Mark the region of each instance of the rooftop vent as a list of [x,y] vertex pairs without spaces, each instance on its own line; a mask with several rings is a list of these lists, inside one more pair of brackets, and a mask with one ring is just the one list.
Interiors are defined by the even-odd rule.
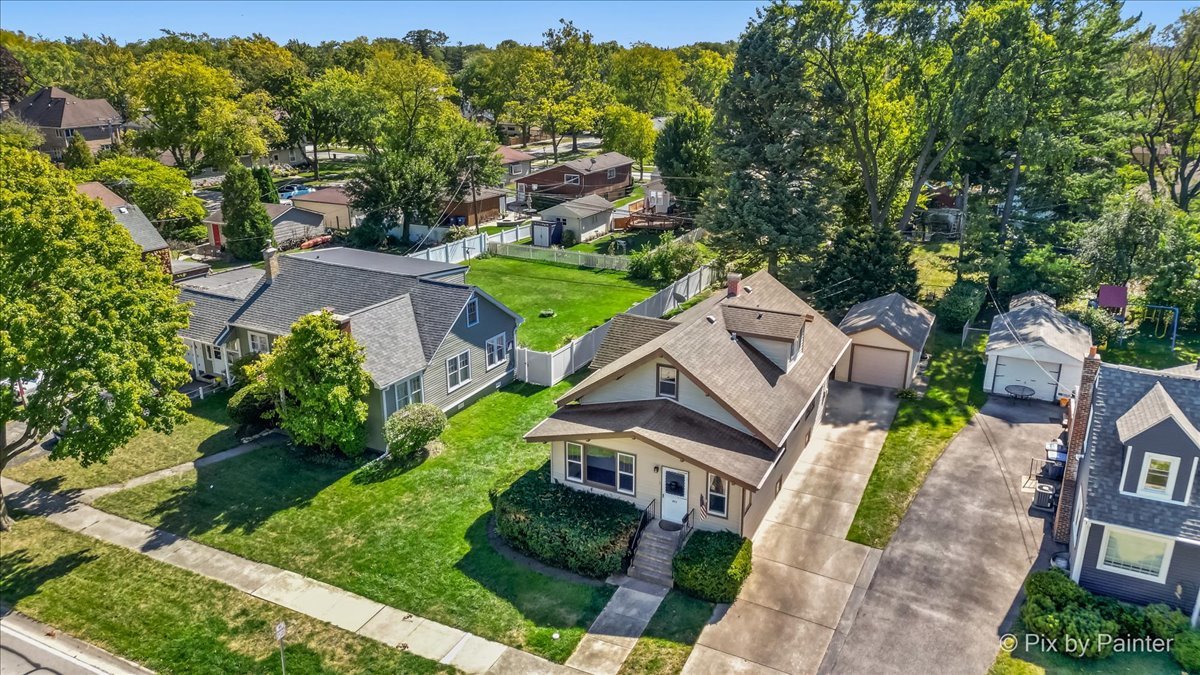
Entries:
[[715,324],[715,316],[712,315],[708,315],[705,317],[707,322],[711,324]]

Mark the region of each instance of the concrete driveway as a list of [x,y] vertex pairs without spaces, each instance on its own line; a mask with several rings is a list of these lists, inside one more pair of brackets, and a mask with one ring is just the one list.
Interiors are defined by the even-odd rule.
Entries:
[[753,572],[733,605],[719,609],[702,633],[683,673],[817,673],[828,647],[841,641],[843,630],[861,602],[880,552],[844,539],[895,412],[898,401],[891,391],[832,381],[824,417],[755,536]]
[[831,673],[983,673],[991,666],[1024,578],[1035,562],[1043,544],[1053,550],[1049,528],[1050,518],[1029,510],[1033,492],[1023,481],[1030,471],[1030,457],[1044,456],[1044,445],[1061,433],[1059,407],[1040,403],[1014,403],[1009,399],[993,397],[963,431],[952,441],[933,468],[882,557],[862,605],[841,650],[830,658]]

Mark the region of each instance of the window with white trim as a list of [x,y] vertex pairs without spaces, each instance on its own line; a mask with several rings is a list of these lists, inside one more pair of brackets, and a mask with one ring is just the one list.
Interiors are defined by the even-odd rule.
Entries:
[[384,392],[385,402],[385,413],[389,415],[412,404],[423,402],[422,381],[422,376],[418,374],[408,379],[395,383]]
[[471,298],[468,302],[466,308],[466,327],[472,327],[479,323],[479,313],[478,302],[476,298]]
[[575,174],[564,174],[564,185],[580,185],[580,176]]
[[446,360],[446,366],[448,382],[448,391],[452,391],[470,382],[471,378],[470,367],[470,358],[469,351],[465,351]]
[[248,332],[249,349],[251,353],[268,353],[270,349],[269,337],[265,334],[253,332]]
[[486,357],[486,368],[489,370],[508,361],[507,341],[505,333],[501,333],[487,340],[485,345]]
[[217,346],[206,344],[204,346],[205,354],[209,359],[214,361],[222,359],[222,348]]
[[1101,549],[1101,557],[1098,565],[1099,569],[1161,582],[1165,577],[1173,545],[1172,540],[1106,527]]
[[611,168],[607,170],[606,177],[609,181],[615,178],[617,174],[617,170],[615,168]]
[[674,399],[678,399],[678,372],[674,367],[663,365],[658,365],[657,370],[657,380],[656,393],[657,397],[661,397]]
[[1139,480],[1137,493],[1142,496],[1169,500],[1173,498],[1176,479],[1179,473],[1180,458],[1172,456],[1146,452],[1144,457]]
[[509,169],[510,175],[519,175],[524,172],[522,172],[522,168],[520,162],[509,165]]
[[727,481],[720,476],[709,474],[707,511],[711,515],[723,517],[727,516],[728,485]]
[[583,483],[583,446],[579,444],[567,442],[566,445],[566,471],[565,476],[568,481]]
[[[635,494],[635,483],[636,461],[634,455],[592,446],[585,447],[569,443],[567,451],[568,468],[567,475],[569,480],[580,482],[630,495]],[[572,462],[577,462],[582,470],[583,479],[572,478]],[[578,460],[572,459],[574,453],[581,453]],[[572,449],[571,445],[576,445],[578,451]]]

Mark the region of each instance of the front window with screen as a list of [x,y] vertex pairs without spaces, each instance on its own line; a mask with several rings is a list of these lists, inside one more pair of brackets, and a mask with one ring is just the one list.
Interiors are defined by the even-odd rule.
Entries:
[[417,375],[407,380],[397,382],[384,393],[388,411],[394,412],[413,404],[422,402],[421,376]]
[[711,475],[709,480],[708,499],[708,512],[713,515],[720,516],[725,516],[727,513],[727,500],[728,496],[727,492],[728,484],[721,476]]
[[634,494],[635,468],[635,459],[633,455],[590,446],[585,449],[575,444],[567,443],[567,480],[578,480],[572,477],[572,455],[577,452],[572,446],[578,447],[583,456],[582,463],[584,479],[587,483],[629,494]]
[[250,351],[252,353],[264,353],[269,352],[269,344],[268,337],[264,334],[252,332],[248,334]]
[[659,365],[657,369],[657,396],[674,399],[678,399],[678,375],[677,371],[674,367]]
[[1109,529],[1106,533],[1100,568],[1158,580],[1160,580],[1163,575],[1170,548],[1170,541],[1124,531]]

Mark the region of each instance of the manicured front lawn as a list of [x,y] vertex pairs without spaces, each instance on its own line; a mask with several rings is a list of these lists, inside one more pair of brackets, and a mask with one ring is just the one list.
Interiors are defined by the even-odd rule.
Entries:
[[173,673],[277,673],[281,661],[272,626],[284,620],[288,627],[285,652],[288,670],[299,673],[448,672],[452,669],[256,598],[225,585],[134,552],[65,530],[40,518],[20,518],[12,531],[2,535],[3,553],[0,557],[0,597],[19,612],[157,671]]
[[569,250],[586,253],[610,254],[610,244],[614,241],[622,239],[625,243],[624,253],[617,251],[613,253],[617,255],[633,253],[647,243],[654,247],[659,243],[661,232],[652,230],[631,230],[631,231],[614,233],[572,246]]
[[611,587],[563,581],[537,573],[498,554],[488,542],[489,489],[547,462],[547,446],[524,443],[520,436],[555,409],[553,400],[578,380],[573,378],[551,388],[515,384],[486,397],[452,418],[442,438],[445,451],[411,470],[391,476],[368,476],[345,468],[299,458],[284,448],[265,449],[187,474],[110,495],[98,501],[98,507],[163,528],[246,557],[290,569],[390,605],[563,662],[612,594]]
[[624,675],[672,674],[681,672],[702,630],[712,615],[714,605],[684,594],[673,589],[664,599],[619,672]]
[[859,505],[847,539],[878,548],[884,548],[894,533],[933,465],[950,441],[969,421],[987,399],[981,388],[984,369],[981,343],[978,347],[958,348],[959,336],[935,332],[930,350],[933,356],[927,370],[931,382],[923,399],[900,401],[897,413]]
[[[493,256],[469,261],[468,283],[476,285],[499,300],[526,320],[517,330],[517,339],[522,346],[541,351],[551,351],[560,347],[652,295],[656,289],[629,279],[623,272],[566,266]],[[551,317],[540,317],[539,313],[548,308],[556,313]]]
[[1200,333],[1181,330],[1177,337],[1175,353],[1171,351],[1169,333],[1164,337],[1158,337],[1162,331],[1156,333],[1154,327],[1144,324],[1139,330],[1125,340],[1123,345],[1113,341],[1100,353],[1104,362],[1130,365],[1154,369],[1159,369],[1197,362],[1200,358]]
[[44,457],[35,459],[10,469],[7,473],[9,477],[27,483],[46,482],[45,488],[59,490],[74,490],[118,483],[162,469],[180,464],[233,447],[239,443],[235,427],[225,411],[229,395],[226,391],[192,402],[192,406],[185,420],[176,426],[173,432],[167,435],[148,430],[142,432],[112,454],[107,462],[84,468],[74,459],[52,461]]

